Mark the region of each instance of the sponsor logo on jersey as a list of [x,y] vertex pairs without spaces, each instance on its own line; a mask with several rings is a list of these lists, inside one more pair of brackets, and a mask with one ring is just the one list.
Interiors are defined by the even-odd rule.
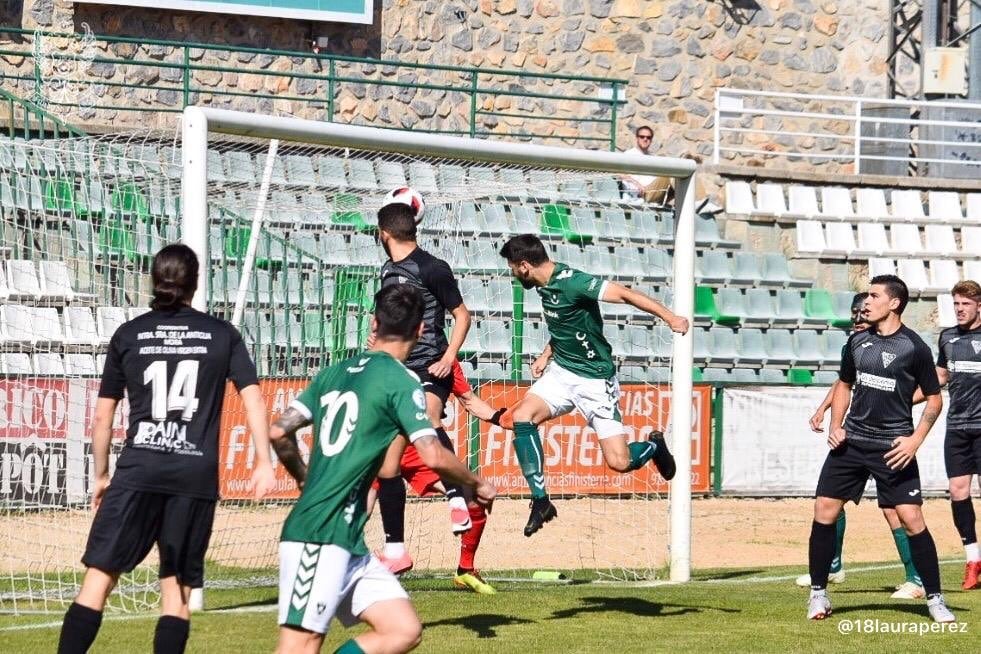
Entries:
[[591,291],[595,289],[598,284],[598,280],[594,278],[589,284],[587,289]]
[[347,367],[347,372],[354,374],[362,372],[365,368],[366,364],[370,362],[370,358],[361,358],[358,362],[358,366]]
[[888,368],[891,363],[895,360],[896,356],[895,354],[887,352],[882,352],[881,354],[883,365],[884,367]]
[[422,389],[415,389],[412,394],[412,398],[416,406],[420,409],[424,411],[426,408],[426,401],[425,394]]
[[556,276],[556,280],[561,280],[571,278],[574,274],[572,269],[566,269],[561,272]]
[[868,342],[864,343],[862,343],[861,346],[862,348],[866,348],[871,347],[872,343]]
[[952,361],[948,363],[950,372],[964,373],[977,374],[981,373],[981,362],[967,361]]
[[975,340],[971,341],[974,352],[976,355],[980,353],[981,353],[981,341]]
[[857,375],[857,384],[878,390],[894,392],[896,387],[896,380],[868,373],[862,372]]
[[545,309],[546,310],[543,310],[544,315],[547,317],[558,319],[560,315],[556,312]]
[[186,440],[186,424],[168,421],[153,422],[147,421],[140,421],[138,427],[137,433],[134,437],[133,442],[134,447],[171,452],[177,452],[196,453],[196,446]]

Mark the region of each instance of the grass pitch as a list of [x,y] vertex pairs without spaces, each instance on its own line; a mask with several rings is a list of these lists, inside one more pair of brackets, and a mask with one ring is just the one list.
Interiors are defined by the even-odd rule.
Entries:
[[[893,587],[902,580],[898,565],[857,566],[847,571],[846,583],[831,587],[834,615],[824,622],[809,622],[804,618],[806,591],[792,585],[798,568],[699,571],[692,584],[643,586],[588,583],[554,586],[498,582],[498,595],[486,597],[453,590],[449,579],[416,579],[405,582],[425,626],[420,652],[561,652],[737,652],[784,651],[807,652],[873,652],[884,651],[977,652],[981,621],[981,590],[960,592],[961,567],[957,561],[942,566],[947,601],[961,622],[964,633],[928,633],[931,628],[924,601],[896,601],[888,598]],[[273,651],[276,641],[275,591],[269,587],[230,591],[208,591],[209,610],[194,616],[188,651],[198,653],[232,652],[238,654]],[[0,650],[7,654],[55,650],[61,615],[0,616]],[[155,614],[108,614],[92,651],[102,653],[151,651]],[[335,622],[323,651],[330,652],[357,630],[346,631]]]

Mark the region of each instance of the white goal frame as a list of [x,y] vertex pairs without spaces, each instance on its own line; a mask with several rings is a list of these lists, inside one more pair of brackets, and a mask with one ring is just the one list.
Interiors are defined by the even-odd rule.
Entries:
[[[208,261],[207,150],[210,133],[216,133],[387,152],[396,144],[400,153],[493,163],[512,163],[596,172],[672,177],[676,180],[676,208],[673,281],[676,289],[691,289],[674,293],[674,312],[692,322],[694,303],[694,177],[698,168],[693,160],[467,138],[339,124],[202,107],[187,107],[182,116],[182,231],[184,242],[194,250],[201,261]],[[670,490],[670,580],[676,582],[689,582],[691,569],[691,444],[692,403],[672,401],[672,446],[677,462],[677,473]],[[684,335],[674,334],[671,395],[692,398],[693,328]],[[195,308],[205,310],[209,276],[208,266],[201,265],[197,292],[193,302]]]

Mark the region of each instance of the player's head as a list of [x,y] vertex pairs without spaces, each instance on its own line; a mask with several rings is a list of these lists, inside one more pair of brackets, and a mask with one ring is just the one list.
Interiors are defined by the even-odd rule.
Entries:
[[384,205],[378,212],[378,237],[387,254],[391,257],[390,244],[392,240],[400,242],[415,242],[417,226],[415,220],[415,210],[408,205],[400,202]]
[[851,306],[851,316],[853,331],[862,331],[868,328],[869,324],[864,313],[864,302],[868,296],[867,292],[854,294]]
[[407,284],[396,284],[384,287],[377,292],[374,299],[375,307],[372,329],[379,341],[403,341],[414,345],[423,332],[424,299],[421,294],[414,286]]
[[522,234],[511,238],[503,246],[500,251],[500,255],[506,259],[513,275],[522,285],[527,290],[543,284],[535,281],[533,270],[550,261],[544,245],[537,236],[530,234]]
[[197,288],[199,265],[197,257],[191,248],[182,244],[173,244],[163,247],[155,256],[152,263],[151,276],[153,287],[153,297],[150,303],[151,308],[155,310],[173,310],[190,303]]
[[869,292],[864,304],[863,314],[871,325],[876,325],[893,314],[901,316],[907,305],[909,298],[908,286],[897,275],[879,275],[871,279]]
[[969,329],[976,327],[981,319],[981,285],[972,280],[964,280],[956,284],[951,291],[953,296],[954,308],[958,326]]

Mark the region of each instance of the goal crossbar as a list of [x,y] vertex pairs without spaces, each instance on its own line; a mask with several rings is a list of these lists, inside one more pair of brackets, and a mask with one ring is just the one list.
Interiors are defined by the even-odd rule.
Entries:
[[[438,156],[474,162],[522,164],[572,170],[669,177],[676,179],[673,280],[677,289],[694,289],[694,177],[697,166],[692,160],[488,140],[337,124],[294,118],[269,116],[205,107],[187,107],[182,114],[182,233],[185,243],[195,250],[201,260],[207,260],[208,242],[208,141],[210,133],[298,142],[325,146],[385,152],[396,142],[400,153],[428,156]],[[672,581],[684,582],[690,579],[691,543],[691,445],[692,401],[671,403],[671,443],[677,462],[677,472],[670,491],[670,577]],[[690,328],[685,335],[674,334],[671,396],[692,398],[693,333]],[[673,311],[691,322],[693,318],[694,293],[674,293]],[[202,266],[194,307],[205,309],[209,279],[207,266]]]

